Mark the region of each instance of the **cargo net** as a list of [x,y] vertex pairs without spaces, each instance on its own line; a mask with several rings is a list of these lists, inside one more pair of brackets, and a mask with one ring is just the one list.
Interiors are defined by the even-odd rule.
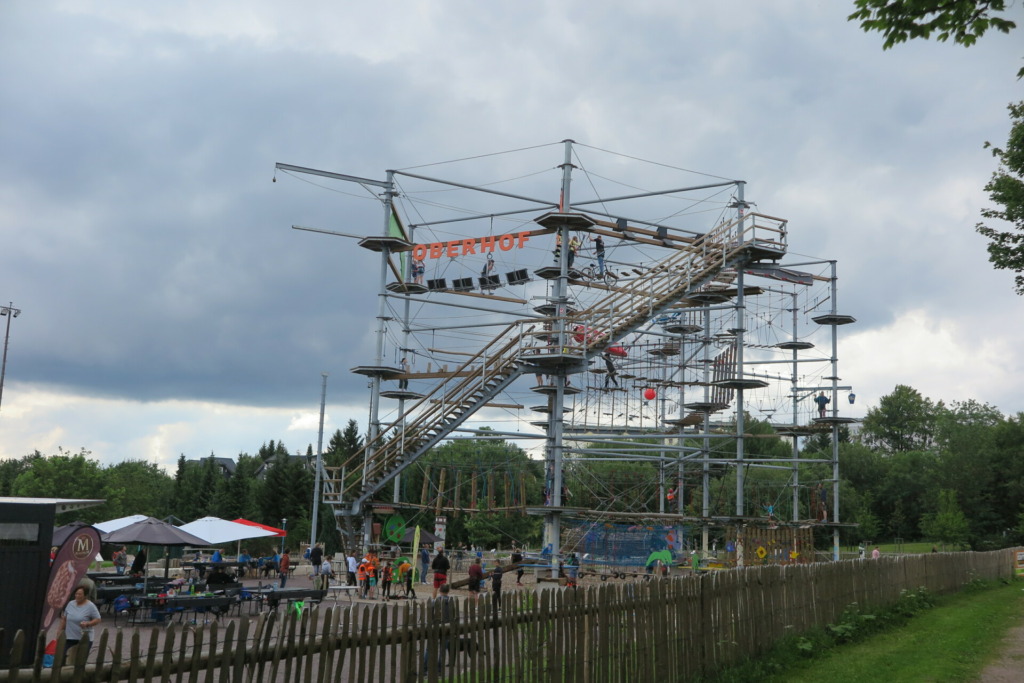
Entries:
[[687,526],[637,523],[627,524],[563,519],[563,552],[568,557],[575,556],[582,570],[602,574],[648,574],[670,569],[687,563],[687,554],[693,541],[691,530]]

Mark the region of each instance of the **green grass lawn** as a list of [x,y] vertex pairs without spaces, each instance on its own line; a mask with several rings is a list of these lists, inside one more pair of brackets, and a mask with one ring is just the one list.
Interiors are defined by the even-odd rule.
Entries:
[[956,595],[941,598],[937,606],[916,614],[904,627],[887,630],[857,643],[838,647],[815,659],[779,674],[773,678],[780,681],[958,681],[973,680],[984,667],[997,656],[1001,640],[1009,628],[1024,621],[1024,581],[1015,581],[1007,585],[981,589],[969,589]]
[[882,553],[891,553],[900,552],[909,554],[913,554],[930,553],[933,546],[941,550],[940,544],[924,541],[920,542],[904,543],[900,545],[892,544],[878,544]]
[[[933,547],[937,548],[940,552],[943,551],[941,543],[929,541],[919,541],[915,542],[906,542],[899,545],[892,543],[880,543],[866,545],[866,554],[869,558],[872,549],[877,545],[882,553],[894,553],[917,554],[930,553]],[[858,546],[843,546],[843,552],[857,552]],[[959,550],[958,548],[947,546],[944,551],[951,552]]]

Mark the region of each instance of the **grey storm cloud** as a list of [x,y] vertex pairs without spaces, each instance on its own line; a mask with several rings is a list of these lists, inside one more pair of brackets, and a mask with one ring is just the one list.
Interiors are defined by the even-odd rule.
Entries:
[[[382,229],[381,202],[358,185],[273,173],[277,161],[383,180],[386,170],[557,142],[564,138],[673,166],[748,181],[748,195],[763,211],[790,219],[793,251],[838,260],[843,301],[865,331],[881,329],[917,308],[999,338],[1015,331],[994,321],[1019,304],[1005,273],[992,272],[974,228],[993,161],[981,144],[1006,139],[1006,103],[1019,98],[1019,35],[987,37],[971,49],[920,41],[883,53],[880,39],[846,22],[847,4],[727,2],[704,6],[654,1],[633,4],[520,2],[506,8],[418,2],[389,17],[370,5],[322,3],[286,8],[270,3],[175,3],[176,9],[130,3],[8,2],[0,14],[0,298],[24,309],[13,330],[8,381],[17,386],[98,398],[148,402],[182,400],[269,408],[310,404],[320,371],[330,370],[332,401],[365,405],[365,379],[346,371],[372,359],[378,268],[376,258],[349,239],[291,230],[293,223],[359,235]],[[502,156],[423,169],[425,174],[477,183],[537,171],[527,189],[553,198],[560,152],[555,145],[519,158]],[[991,382],[991,396],[972,396],[1011,411],[1024,408],[1008,389]],[[652,164],[629,181],[650,189],[672,174]],[[584,160],[612,177],[624,167],[583,146]],[[497,211],[505,204],[463,199]]]

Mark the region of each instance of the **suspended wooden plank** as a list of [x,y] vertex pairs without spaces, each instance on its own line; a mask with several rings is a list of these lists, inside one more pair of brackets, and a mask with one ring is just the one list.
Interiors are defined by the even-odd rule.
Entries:
[[447,468],[442,468],[440,474],[439,483],[435,500],[435,515],[440,515],[442,506],[444,501],[445,484],[446,482]]
[[474,356],[478,354],[474,353],[458,351],[440,349],[436,348],[427,348],[427,351],[434,353],[439,353],[449,355]]
[[505,517],[509,517],[509,505],[511,505],[511,478],[510,474],[506,472],[503,476],[504,490]]
[[478,292],[446,290],[446,293],[469,297],[482,298],[490,300],[495,300],[525,305],[529,302],[525,299],[509,297],[499,295],[476,293]]
[[427,504],[427,500],[428,486],[430,482],[431,472],[432,468],[428,465],[425,470],[421,493],[420,503],[421,507],[425,507]]
[[460,469],[456,471],[455,487],[454,498],[453,503],[456,510],[460,507],[460,501],[462,481],[462,470]]

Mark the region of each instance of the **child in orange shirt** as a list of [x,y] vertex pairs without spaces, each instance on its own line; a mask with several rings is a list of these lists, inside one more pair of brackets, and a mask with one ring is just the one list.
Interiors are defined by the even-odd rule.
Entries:
[[365,560],[359,564],[357,568],[357,582],[363,597],[366,598],[369,590],[367,569],[368,564]]
[[371,600],[376,598],[377,568],[373,563],[369,563],[367,567],[368,587],[368,596]]
[[381,592],[382,598],[385,600],[389,599],[391,586],[393,577],[393,570],[391,561],[388,561],[382,571]]

